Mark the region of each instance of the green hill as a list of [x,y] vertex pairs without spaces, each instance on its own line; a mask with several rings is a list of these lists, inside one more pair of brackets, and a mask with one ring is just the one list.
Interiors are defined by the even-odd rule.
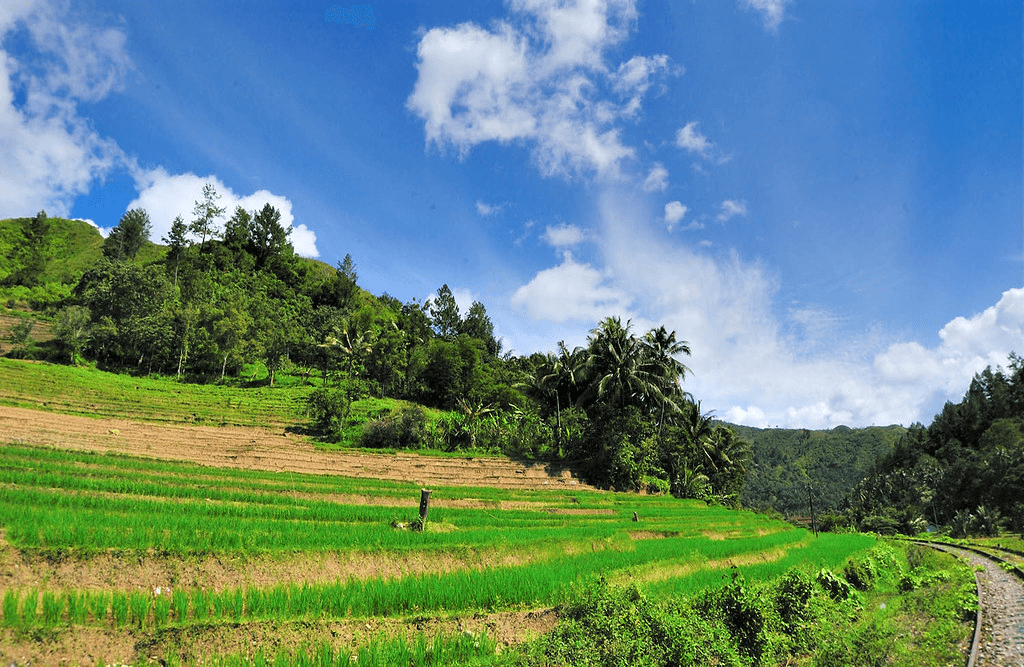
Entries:
[[771,508],[788,515],[809,515],[808,486],[811,486],[816,511],[836,509],[857,483],[866,476],[876,461],[892,452],[895,444],[907,430],[901,426],[872,427],[857,429],[841,426],[828,430],[784,429],[762,429],[731,425],[738,435],[752,444],[752,459],[747,471],[743,496],[744,504],[752,507]]

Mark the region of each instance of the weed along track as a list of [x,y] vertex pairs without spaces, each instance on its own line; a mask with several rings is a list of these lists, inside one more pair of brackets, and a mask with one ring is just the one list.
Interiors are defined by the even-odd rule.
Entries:
[[976,665],[980,667],[1012,665],[1024,665],[1024,588],[1019,571],[1011,572],[1005,570],[1001,562],[981,553],[976,549],[969,550],[939,543],[928,543],[933,547],[956,555],[970,562],[977,572],[981,624],[978,636]]

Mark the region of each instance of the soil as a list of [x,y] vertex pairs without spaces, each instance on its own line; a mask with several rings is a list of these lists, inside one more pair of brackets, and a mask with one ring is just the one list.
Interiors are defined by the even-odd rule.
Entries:
[[590,489],[571,468],[549,463],[518,462],[503,458],[449,457],[421,456],[415,453],[381,454],[348,451],[334,452],[319,450],[304,436],[282,429],[198,426],[135,422],[122,419],[96,419],[0,405],[0,432],[4,440],[74,450],[109,452],[220,467],[381,479],[414,483],[423,486],[471,486],[513,489],[548,489],[560,487]]

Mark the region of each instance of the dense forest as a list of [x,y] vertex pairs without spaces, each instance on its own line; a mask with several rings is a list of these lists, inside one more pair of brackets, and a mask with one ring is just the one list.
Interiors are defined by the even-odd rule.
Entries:
[[752,457],[747,473],[743,495],[744,504],[753,508],[773,509],[786,515],[809,516],[811,507],[817,512],[832,512],[844,507],[852,488],[866,476],[877,461],[891,452],[896,442],[907,430],[901,426],[872,427],[857,429],[841,426],[828,430],[786,429],[760,429],[741,426],[732,426],[740,437],[752,443]]
[[593,328],[586,346],[570,350],[560,341],[549,354],[505,355],[483,304],[475,301],[463,314],[446,284],[427,302],[403,302],[387,294],[373,295],[359,287],[356,266],[349,255],[335,267],[296,256],[279,211],[269,204],[257,211],[224,211],[214,188],[208,185],[194,207],[191,222],[178,217],[160,246],[150,240],[151,221],[143,209],[127,211],[105,239],[84,223],[38,216],[0,222],[0,285],[9,308],[23,303],[48,320],[53,339],[44,349],[29,346],[33,320],[27,316],[10,333],[14,354],[33,354],[68,364],[90,363],[109,371],[177,377],[183,381],[274,385],[283,374],[311,385],[307,410],[318,438],[339,439],[354,401],[373,396],[408,401],[381,413],[362,429],[362,446],[410,448],[440,446],[449,450],[500,451],[512,456],[582,461],[590,482],[620,490],[645,490],[738,504],[750,458],[750,446],[729,427],[716,422],[681,386],[688,369],[677,359],[690,353],[688,344],[663,327],[638,333],[629,321],[610,316]]
[[916,423],[899,439],[893,451],[877,462],[867,477],[857,484],[842,515],[833,518],[862,530],[916,534],[929,526],[948,527],[954,536],[992,535],[1003,529],[1024,531],[1024,399],[1024,359],[1011,353],[1007,368],[988,368],[975,376],[963,399],[958,403],[948,402],[928,427]]

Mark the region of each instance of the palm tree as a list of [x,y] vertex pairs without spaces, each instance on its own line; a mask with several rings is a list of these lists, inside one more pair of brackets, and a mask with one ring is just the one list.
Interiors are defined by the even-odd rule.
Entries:
[[652,398],[659,403],[664,399],[655,375],[650,365],[645,364],[647,357],[644,346],[638,338],[631,333],[631,322],[627,320],[624,326],[619,317],[608,317],[592,330],[589,340],[588,356],[581,371],[589,384],[578,400],[578,404],[601,400],[620,408],[629,402],[644,404]]
[[659,421],[659,437],[661,435],[666,407],[670,407],[674,413],[682,410],[677,401],[688,397],[688,393],[682,390],[681,383],[690,369],[675,357],[682,354],[689,356],[691,353],[688,341],[677,341],[675,331],[669,332],[663,325],[646,333],[642,342],[647,355],[646,365],[651,375],[660,382],[662,397]]

